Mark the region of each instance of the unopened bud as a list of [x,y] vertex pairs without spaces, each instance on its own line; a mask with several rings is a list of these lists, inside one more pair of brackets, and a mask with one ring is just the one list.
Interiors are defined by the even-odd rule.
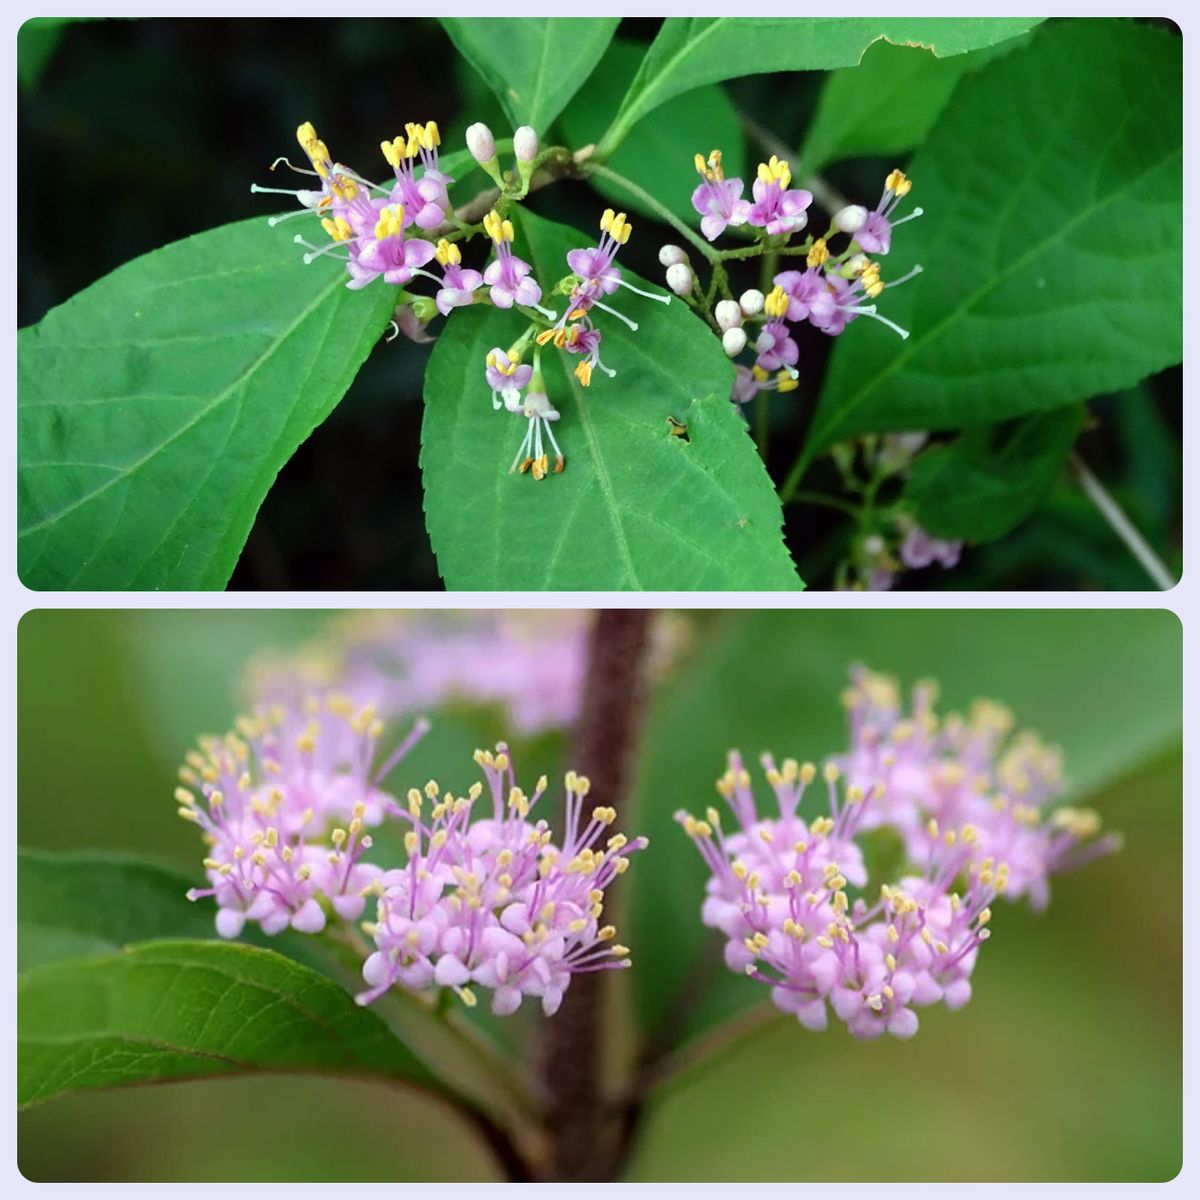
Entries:
[[539,146],[538,135],[532,127],[526,125],[518,128],[514,133],[513,142],[514,150],[518,163],[522,165],[522,172],[526,172],[527,164],[532,164],[538,153]]
[[749,289],[742,294],[738,302],[742,312],[747,316],[753,316],[762,312],[764,304],[764,295],[759,289]]
[[741,326],[742,320],[742,312],[739,304],[731,300],[722,300],[716,305],[714,313],[717,324],[722,331],[731,331]]
[[867,210],[862,205],[849,205],[835,213],[832,220],[832,224],[837,230],[849,234],[857,233],[865,224],[868,214]]
[[675,263],[668,267],[666,274],[666,284],[675,295],[686,296],[691,293],[693,286],[693,274],[689,265],[685,263]]
[[423,323],[430,321],[437,313],[436,301],[432,297],[420,296],[415,296],[411,306],[416,318]]
[[722,338],[722,345],[725,352],[731,358],[735,357],[744,350],[747,340],[744,329],[739,326],[726,330]]
[[687,264],[689,260],[687,254],[680,246],[673,244],[666,244],[661,247],[659,253],[659,261],[665,268],[680,264]]
[[486,166],[495,161],[497,156],[494,136],[489,127],[480,121],[468,127],[466,134],[467,146],[472,156],[481,166]]

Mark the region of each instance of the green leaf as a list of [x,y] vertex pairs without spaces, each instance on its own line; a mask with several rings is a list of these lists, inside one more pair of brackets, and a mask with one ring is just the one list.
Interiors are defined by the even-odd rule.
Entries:
[[[565,355],[551,347],[541,356],[548,395],[563,416],[553,427],[567,460],[566,471],[538,482],[530,475],[508,472],[526,427],[525,417],[494,410],[484,374],[485,356],[493,346],[510,347],[527,325],[518,314],[479,307],[459,310],[438,339],[427,372],[421,460],[429,534],[447,586],[454,589],[787,589],[801,586],[781,536],[781,506],[736,408],[730,401],[731,368],[716,339],[678,299],[666,306],[621,290],[611,301],[642,326],[636,334],[599,310],[604,362],[619,373],[612,381],[597,371],[590,389],[580,386]],[[568,273],[564,255],[572,247],[596,244],[593,237],[520,212],[516,253],[532,261],[534,273],[547,287],[546,303],[563,303],[562,295],[549,295],[550,284]],[[673,435],[668,418],[687,424],[688,441]],[[626,271],[623,277],[646,289],[653,286]]]
[[1098,393],[1121,389],[1181,358],[1181,54],[1179,38],[1127,21],[1071,21],[1041,30],[1028,45],[962,82],[949,109],[912,164],[914,192],[926,214],[896,236],[883,277],[895,277],[919,259],[927,269],[916,281],[879,300],[883,313],[912,331],[905,343],[871,320],[858,320],[837,348],[809,438],[807,458],[839,438],[866,431],[949,428],[985,424],[1078,402]]
[[1018,36],[991,47],[948,58],[940,57],[928,50],[880,41],[869,47],[858,65],[828,73],[799,158],[804,175],[820,171],[826,164],[853,156],[898,155],[918,146],[932,128],[962,76],[976,70],[995,57],[1018,47],[1024,39]]
[[[165,866],[126,855],[92,851],[65,853],[19,848],[17,863],[18,922],[18,970],[23,970],[79,955],[114,951],[136,942],[161,938],[216,938],[213,901],[191,902],[185,894],[203,875],[192,878]],[[322,957],[315,939],[287,932],[269,939],[253,926],[247,926],[242,939],[276,949],[299,962],[328,972],[333,966]]]
[[[621,931],[636,960],[630,975],[641,1030],[666,1047],[697,1035],[731,1014],[762,1001],[762,988],[728,971],[721,959],[721,936],[699,923],[706,873],[698,853],[672,817],[681,806],[700,813],[708,803],[721,804],[712,785],[724,769],[727,749],[738,748],[752,765],[762,751],[816,761],[844,750],[848,741],[840,696],[850,667],[855,661],[899,676],[906,687],[926,676],[940,681],[943,711],[960,710],[978,695],[1010,705],[1021,726],[1034,729],[1064,750],[1070,803],[1078,803],[1174,742],[1181,729],[1181,626],[1173,613],[1149,611],[795,611],[785,612],[723,612],[696,633],[699,653],[659,691],[648,720],[633,802],[625,821],[651,839],[652,870],[631,871],[625,885],[629,916]],[[770,793],[757,773],[754,786],[761,798]]]
[[997,18],[771,18],[721,17],[717,18],[668,18],[651,46],[619,112],[597,149],[602,156],[609,156],[646,114],[669,99],[705,84],[746,75],[783,71],[822,70],[855,65],[872,42],[882,39],[900,44],[925,46],[942,58],[993,44],[1026,31],[1041,19]]
[[341,398],[390,317],[395,290],[378,284],[358,293],[346,290],[344,266],[323,259],[306,268],[292,239],[296,221],[272,229],[256,218],[200,234],[134,260],[87,288],[18,335],[18,432],[19,572],[27,586],[45,589],[179,589],[224,587],[261,503],[280,468]]
[[[726,174],[741,177],[746,171],[745,141],[734,105],[721,87],[712,85],[691,91],[663,105],[635,127],[606,165],[648,191],[679,217],[698,227],[700,216],[689,201],[697,181],[693,161],[696,151],[706,155],[714,147],[722,148]],[[588,85],[588,103],[569,106],[559,120],[567,144],[576,150],[596,141],[609,124],[636,73],[644,52],[642,45],[617,38],[610,46]],[[591,178],[593,186],[615,206],[658,218],[634,194],[600,177]]]
[[615,32],[619,18],[444,18],[442,22],[455,46],[492,88],[514,126],[530,125],[542,136],[590,75]]
[[1038,506],[1057,477],[1083,425],[1085,411],[1082,406],[1070,406],[1024,419],[1012,429],[983,428],[970,430],[951,443],[929,449],[915,460],[904,492],[914,506],[919,524],[936,537],[975,542],[994,540],[1010,532]]
[[192,1079],[249,1071],[367,1072],[420,1084],[434,1083],[426,1069],[372,1011],[358,1007],[347,993],[331,980],[274,952],[243,945],[185,941],[143,943],[117,954],[75,958],[32,969],[18,978],[18,1102],[23,1106],[69,1092],[158,1081]]

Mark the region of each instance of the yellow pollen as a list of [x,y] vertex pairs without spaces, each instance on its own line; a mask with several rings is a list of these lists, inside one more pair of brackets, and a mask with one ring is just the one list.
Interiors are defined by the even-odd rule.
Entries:
[[900,169],[894,169],[887,177],[885,181],[885,189],[902,197],[908,194],[912,187],[912,183]]
[[604,211],[600,223],[600,231],[608,233],[610,237],[620,245],[627,244],[631,232],[631,227],[627,221],[625,212],[615,213],[610,207]]
[[776,286],[767,296],[764,300],[764,310],[768,316],[776,319],[781,318],[785,315],[788,309],[789,301],[787,294],[781,286]]
[[514,230],[511,221],[502,219],[497,211],[493,209],[484,217],[483,223],[485,231],[492,240],[498,244],[502,242],[512,242],[514,237]]
[[808,267],[818,267],[825,263],[829,256],[827,245],[824,239],[817,239],[814,244],[806,259]]
[[575,369],[574,374],[582,386],[586,387],[590,386],[593,370],[591,363],[585,360],[581,360]]
[[401,235],[404,223],[404,209],[402,204],[393,204],[382,209],[374,231],[376,238],[381,240],[389,237]]
[[461,261],[461,250],[457,245],[444,238],[439,240],[436,247],[436,259],[440,265],[458,265]]
[[768,163],[759,163],[757,174],[759,180],[766,184],[778,183],[781,189],[787,189],[791,181],[792,176],[788,162],[772,155]]

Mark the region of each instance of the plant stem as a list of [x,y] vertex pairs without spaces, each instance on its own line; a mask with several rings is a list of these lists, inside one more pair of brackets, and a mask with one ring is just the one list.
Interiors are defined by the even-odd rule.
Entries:
[[1069,461],[1083,491],[1119,538],[1137,560],[1157,587],[1163,590],[1170,590],[1176,582],[1168,568],[1135,527],[1128,516],[1076,452],[1072,452]]
[[847,515],[858,521],[861,516],[860,510],[853,504],[822,493],[803,491],[794,491],[790,497],[792,502],[814,505],[831,508]]
[[699,251],[711,265],[719,262],[720,254],[651,194],[637,184],[600,163],[589,161],[580,166],[579,171],[583,177],[593,176],[605,179],[629,192],[662,221],[673,228]]
[[[602,1181],[610,1176],[616,1151],[616,1131],[611,1128],[611,1111],[604,1098],[600,1073],[604,1060],[604,1002],[609,970],[575,975],[559,1012],[542,1026],[542,1077],[545,1120],[551,1143],[551,1177],[557,1181]],[[642,610],[599,610],[590,637],[588,667],[574,749],[574,768],[591,781],[589,802],[621,809],[626,799],[633,755],[640,730],[643,671],[649,614]]]

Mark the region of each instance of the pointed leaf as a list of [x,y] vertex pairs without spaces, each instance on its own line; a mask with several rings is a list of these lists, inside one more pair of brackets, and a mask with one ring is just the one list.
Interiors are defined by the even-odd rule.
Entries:
[[194,1079],[255,1070],[366,1072],[426,1085],[434,1083],[425,1068],[372,1011],[358,1007],[352,997],[331,980],[276,953],[243,945],[179,941],[142,943],[122,953],[70,959],[32,969],[18,978],[18,1103],[25,1106],[68,1092],[170,1080]]
[[884,265],[884,281],[921,260],[926,273],[880,300],[882,311],[912,332],[906,342],[869,320],[858,320],[835,353],[809,440],[808,457],[840,438],[865,431],[951,428],[986,423],[1075,403],[1102,392],[1121,389],[1181,359],[1181,42],[1164,32],[1125,21],[1087,20],[1045,27],[1022,48],[963,80],[942,120],[912,163],[913,192],[926,214],[898,233]]
[[867,47],[879,39],[930,48],[938,56],[949,56],[999,42],[1028,30],[1041,19],[995,18],[904,18],[668,17],[649,50],[618,114],[598,149],[602,155],[610,155],[643,116],[671,98],[705,84],[746,75],[783,71],[824,70],[857,64]]
[[[562,415],[553,428],[567,458],[566,470],[541,481],[509,470],[527,424],[525,416],[494,410],[484,372],[485,355],[494,346],[509,347],[528,324],[519,314],[475,307],[456,312],[439,338],[427,370],[421,457],[429,532],[447,586],[457,589],[787,589],[801,586],[782,539],[780,504],[737,410],[730,400],[731,368],[714,335],[677,299],[667,306],[621,291],[611,301],[641,324],[636,334],[599,310],[604,362],[619,373],[611,380],[597,371],[590,388],[583,388],[572,372],[576,360],[549,346],[542,358],[548,394]],[[522,212],[515,252],[529,259],[547,290],[569,272],[564,257],[570,247],[595,245],[595,238]],[[687,425],[688,441],[673,435],[669,418]],[[624,277],[644,289],[654,287],[625,271]]]
[[291,238],[301,224],[312,237],[313,222],[289,222],[273,230],[256,218],[188,238],[130,262],[78,294],[18,335],[18,434],[19,572],[27,586],[48,589],[218,589],[226,585],[257,511],[278,470],[340,400],[390,317],[395,290],[378,284],[358,294],[347,290],[343,265],[323,259],[306,268]]
[[542,136],[589,76],[615,32],[619,18],[551,18],[537,17],[507,18],[446,18],[441,21],[458,51],[464,55],[491,87],[514,126],[530,125]]

